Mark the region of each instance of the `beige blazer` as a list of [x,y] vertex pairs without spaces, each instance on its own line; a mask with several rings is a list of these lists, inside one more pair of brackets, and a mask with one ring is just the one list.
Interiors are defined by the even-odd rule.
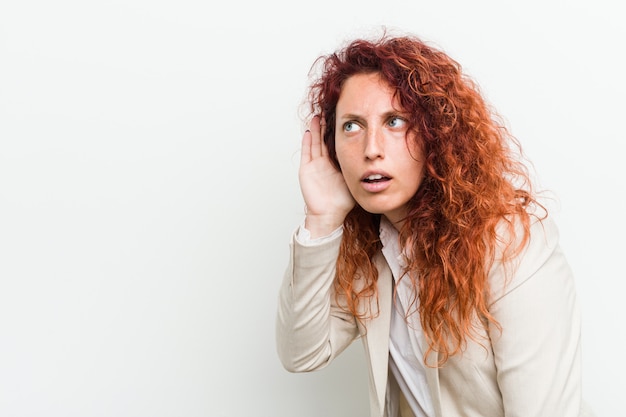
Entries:
[[[504,267],[496,261],[489,275],[491,290],[490,311],[503,328],[502,333],[492,327],[483,330],[483,344],[469,339],[463,353],[450,358],[442,368],[427,367],[426,375],[436,417],[568,417],[591,416],[581,400],[581,368],[580,317],[572,273],[558,243],[558,230],[550,219],[532,225],[530,243],[512,266],[508,276]],[[371,417],[393,417],[411,415],[393,378],[388,378],[388,349],[392,299],[392,274],[382,255],[378,254],[375,260],[379,271],[378,290],[379,315],[362,325],[334,303],[333,284],[341,236],[318,246],[303,246],[292,238],[290,259],[279,294],[276,328],[277,350],[284,367],[291,372],[308,372],[325,367],[355,339],[362,338],[369,369],[369,396]],[[395,402],[404,410],[391,416],[387,402]],[[374,312],[377,304],[372,300]]]

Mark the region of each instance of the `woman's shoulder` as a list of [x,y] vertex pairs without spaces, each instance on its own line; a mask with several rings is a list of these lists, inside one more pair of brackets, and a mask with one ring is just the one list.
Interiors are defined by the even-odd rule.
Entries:
[[[545,265],[557,257],[567,266],[566,261],[559,245],[559,230],[554,218],[543,209],[539,211],[528,212],[527,222],[520,216],[502,221],[498,228],[498,247],[489,272],[489,278],[493,296],[497,297],[509,292],[533,277]],[[562,270],[569,273],[569,268]]]
[[524,217],[520,214],[503,218],[498,224],[496,228],[497,252],[496,258],[502,257],[508,248],[519,248],[519,256],[524,256],[524,254],[536,252],[544,253],[546,249],[558,245],[559,239],[559,230],[553,217],[544,207],[529,207],[524,214]]

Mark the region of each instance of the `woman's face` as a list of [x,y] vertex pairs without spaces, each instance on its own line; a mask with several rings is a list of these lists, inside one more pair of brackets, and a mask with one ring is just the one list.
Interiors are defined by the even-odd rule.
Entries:
[[384,214],[398,229],[407,213],[407,203],[414,196],[422,181],[424,163],[421,151],[416,144],[414,133],[409,132],[407,119],[393,95],[394,91],[376,73],[354,75],[346,80],[339,98],[336,109],[335,143],[337,158],[347,185],[352,195],[360,206],[370,213]]

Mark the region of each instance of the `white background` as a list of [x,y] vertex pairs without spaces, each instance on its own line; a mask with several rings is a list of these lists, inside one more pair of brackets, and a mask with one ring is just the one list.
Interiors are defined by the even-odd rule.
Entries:
[[553,191],[555,215],[576,277],[583,313],[584,396],[600,416],[622,416],[626,350],[624,283],[625,198],[623,148],[626,87],[624,73],[624,15],[613,1],[355,1],[290,2],[169,0],[59,1],[5,0],[0,3],[0,416],[151,416],[191,416],[366,416],[366,377],[360,343],[354,345],[328,369],[310,374],[290,374],[282,369],[275,353],[274,322],[276,295],[287,258],[289,236],[302,217],[302,203],[296,177],[302,128],[298,111],[312,61],[353,36],[377,33],[381,25],[414,33],[446,50],[478,81],[489,101],[500,111],[534,163],[539,185]]

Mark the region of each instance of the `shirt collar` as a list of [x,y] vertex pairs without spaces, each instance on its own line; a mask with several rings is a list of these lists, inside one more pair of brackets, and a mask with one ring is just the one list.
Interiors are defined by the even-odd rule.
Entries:
[[384,257],[390,267],[393,275],[396,280],[401,276],[402,270],[405,266],[405,262],[399,247],[399,234],[397,230],[390,221],[383,216],[381,216],[379,231],[380,240],[383,246],[382,251]]

